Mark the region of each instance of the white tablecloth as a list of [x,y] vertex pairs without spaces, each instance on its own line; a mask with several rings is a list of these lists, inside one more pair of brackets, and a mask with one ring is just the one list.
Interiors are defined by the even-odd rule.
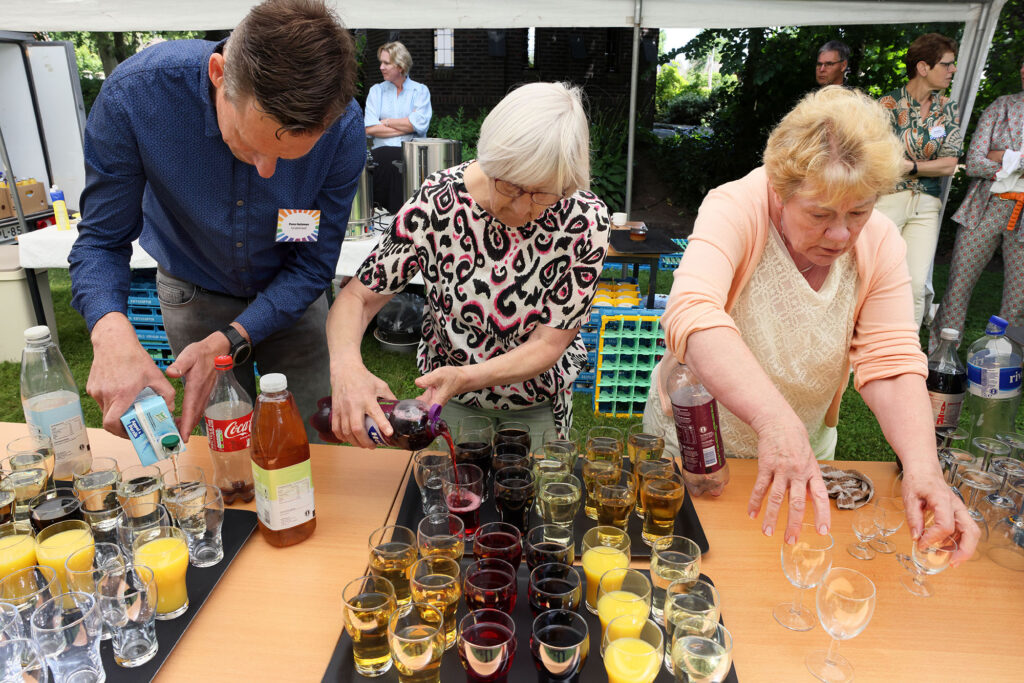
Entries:
[[[77,230],[73,225],[70,230],[60,231],[55,225],[43,229],[20,235],[18,239],[20,266],[27,268],[69,268],[68,256],[78,234]],[[370,253],[377,242],[377,232],[371,236],[361,239],[346,239],[343,244],[336,268],[336,277],[352,276]],[[132,255],[129,266],[133,269],[157,268],[156,262],[139,244],[137,240],[132,243]],[[422,278],[418,273],[411,283],[422,284]]]

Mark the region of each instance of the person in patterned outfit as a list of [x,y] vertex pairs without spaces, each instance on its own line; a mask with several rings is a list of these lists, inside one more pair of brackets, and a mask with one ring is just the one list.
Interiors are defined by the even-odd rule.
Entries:
[[589,131],[579,89],[558,83],[531,83],[512,91],[487,116],[481,128],[477,159],[431,175],[399,211],[392,224],[333,305],[327,326],[331,357],[333,428],[339,438],[364,447],[374,447],[364,430],[364,416],[369,416],[387,436],[392,431],[375,398],[394,397],[388,385],[364,367],[359,346],[369,320],[419,272],[425,282],[427,306],[418,353],[420,399],[444,405],[443,418],[452,425],[471,412],[529,424],[537,442],[544,427],[572,425],[572,384],[586,361],[586,352],[577,332],[587,319],[607,249],[609,221],[606,205],[589,190]]
[[962,146],[962,137],[956,102],[942,94],[949,86],[956,71],[955,57],[957,43],[935,32],[918,37],[911,45],[904,59],[909,80],[906,85],[882,97],[879,102],[891,113],[893,128],[904,146],[903,177],[893,193],[880,198],[875,207],[894,221],[907,245],[907,261],[912,283],[915,318],[919,327],[931,298],[930,274],[940,228],[941,196],[941,178],[954,174]]
[[978,124],[967,155],[967,174],[973,178],[964,201],[951,219],[963,226],[958,229],[947,288],[931,330],[930,340],[937,340],[942,328],[954,328],[962,334],[968,303],[981,272],[1001,243],[1005,270],[1002,300],[999,315],[1014,325],[1024,324],[1024,225],[1021,220],[1024,203],[1024,177],[1021,158],[1024,151],[1024,60],[1021,62],[1020,75],[1022,92],[1000,97],[985,110]]

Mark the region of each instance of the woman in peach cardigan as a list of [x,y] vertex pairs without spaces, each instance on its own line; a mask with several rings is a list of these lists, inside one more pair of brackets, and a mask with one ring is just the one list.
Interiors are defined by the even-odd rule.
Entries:
[[[675,436],[669,403],[662,386],[666,371],[678,360],[687,364],[719,401],[723,437],[727,455],[759,458],[759,472],[747,509],[754,519],[767,499],[762,531],[771,537],[784,501],[789,495],[789,517],[784,540],[795,543],[808,501],[812,505],[820,534],[829,528],[829,501],[816,460],[833,458],[839,402],[852,370],[855,384],[904,466],[903,495],[912,536],[934,542],[955,531],[962,536],[955,564],[972,555],[980,532],[944,481],[936,455],[931,409],[925,386],[927,367],[916,333],[905,247],[892,221],[873,209],[877,197],[892,188],[900,174],[900,151],[883,108],[861,93],[829,86],[806,96],[770,135],[762,166],[743,178],[713,190],[702,204],[687,251],[677,271],[663,323],[669,351],[659,369],[645,413],[645,424],[660,424],[667,435]],[[925,515],[934,514],[925,533]]]

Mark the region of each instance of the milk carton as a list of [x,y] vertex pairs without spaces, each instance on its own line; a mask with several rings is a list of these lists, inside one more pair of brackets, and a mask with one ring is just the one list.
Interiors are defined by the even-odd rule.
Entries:
[[131,408],[121,417],[121,421],[143,465],[151,465],[162,459],[184,452],[185,448],[173,419],[172,414],[163,398],[150,387],[146,387],[136,397]]

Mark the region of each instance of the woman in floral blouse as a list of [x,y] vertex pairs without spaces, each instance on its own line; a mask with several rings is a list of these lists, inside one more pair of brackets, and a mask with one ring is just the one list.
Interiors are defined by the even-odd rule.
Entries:
[[386,383],[368,371],[362,363],[359,345],[369,320],[419,272],[424,278],[427,304],[418,355],[420,399],[445,406],[442,415],[451,425],[466,414],[476,413],[528,423],[535,434],[549,426],[571,425],[571,388],[587,357],[577,331],[588,316],[607,248],[609,221],[606,206],[589,190],[589,129],[578,89],[555,83],[532,83],[510,92],[488,115],[481,128],[477,160],[431,175],[398,213],[392,225],[332,306],[327,327],[331,358],[334,434],[362,447],[373,447],[364,430],[364,416],[369,416],[388,435],[391,430],[375,397],[394,397]]
[[1020,71],[1021,92],[1000,97],[984,111],[972,139],[967,156],[967,173],[972,179],[966,198],[952,218],[961,225],[957,233],[947,290],[932,328],[931,339],[937,340],[942,327],[955,328],[962,333],[968,303],[981,272],[1001,242],[1005,273],[1002,301],[999,315],[1014,325],[1024,324],[1024,224],[1020,221],[1024,204],[1024,69],[1022,60]]
[[929,275],[939,235],[941,204],[941,177],[954,175],[962,146],[962,137],[956,103],[942,94],[949,86],[956,71],[955,56],[957,45],[955,41],[939,34],[931,33],[920,36],[912,43],[904,59],[909,80],[905,86],[882,97],[880,103],[891,113],[894,129],[903,144],[906,158],[903,162],[904,177],[894,192],[879,199],[876,208],[893,220],[907,244],[907,261],[913,291],[915,320],[919,326],[924,316]]

